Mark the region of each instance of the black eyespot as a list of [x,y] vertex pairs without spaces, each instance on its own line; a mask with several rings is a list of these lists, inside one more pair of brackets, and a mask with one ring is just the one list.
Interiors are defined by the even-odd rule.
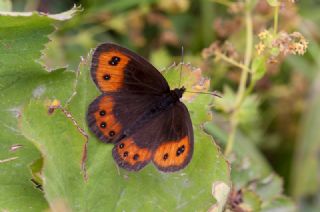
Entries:
[[140,155],[136,154],[133,156],[133,160],[138,160],[139,156]]
[[178,156],[184,152],[185,148],[185,146],[183,145],[180,147],[179,147],[176,153],[176,156]]
[[123,157],[127,157],[129,153],[126,151],[123,153]]
[[112,77],[108,74],[107,74],[103,76],[104,81],[105,80],[108,80]]
[[119,146],[120,149],[124,148],[124,143],[121,143]]
[[109,62],[109,65],[115,66],[120,62],[120,58],[116,56],[113,56]]
[[165,153],[163,156],[163,160],[167,160],[169,155],[167,154],[169,153]]
[[100,125],[101,128],[106,128],[106,122],[101,122]]
[[106,115],[106,111],[104,110],[102,110],[99,112],[100,116],[105,116]]
[[109,134],[109,136],[113,137],[115,134],[115,132],[114,131],[110,131]]

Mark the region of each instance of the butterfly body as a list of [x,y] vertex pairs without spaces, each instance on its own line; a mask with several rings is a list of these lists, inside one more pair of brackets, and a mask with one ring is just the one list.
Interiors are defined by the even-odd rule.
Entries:
[[133,132],[142,127],[146,124],[148,124],[148,122],[156,117],[163,112],[170,109],[172,107],[177,103],[182,96],[185,91],[184,87],[181,88],[172,90],[171,89],[169,93],[164,93],[154,105],[150,106],[150,109],[149,109],[143,114],[129,127],[125,130],[121,138],[122,139],[131,135]]
[[87,121],[90,129],[101,141],[115,144],[112,153],[114,158],[119,166],[131,171],[137,171],[152,161],[160,171],[176,171],[183,168],[190,162],[193,151],[193,132],[192,125],[189,113],[186,107],[180,100],[185,91],[185,87],[170,90],[169,85],[160,73],[149,63],[143,58],[127,49],[111,43],[107,43],[98,46],[93,55],[91,70],[91,75],[98,88],[102,91],[102,94],[93,101],[89,107],[87,117]]

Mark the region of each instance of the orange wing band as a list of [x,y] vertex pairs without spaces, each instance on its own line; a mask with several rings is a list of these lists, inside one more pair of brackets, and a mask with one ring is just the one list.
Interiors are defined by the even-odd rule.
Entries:
[[161,168],[172,167],[178,167],[184,165],[184,164],[190,153],[190,145],[188,136],[185,136],[185,137],[178,141],[169,141],[162,144],[155,151],[153,160],[155,164]]
[[117,51],[112,51],[108,52],[102,52],[99,56],[98,60],[98,64],[96,72],[96,80],[100,89],[104,92],[113,92],[118,90],[122,88],[123,87],[124,79],[124,74],[125,68],[128,63],[130,60],[127,56]]
[[95,116],[96,123],[99,129],[105,137],[110,138],[115,137],[121,131],[122,127],[118,121],[116,119],[113,114],[113,104],[114,106],[113,99],[109,96],[104,96],[100,101],[98,105],[98,109],[94,114],[94,118]]
[[141,148],[136,145],[134,141],[130,138],[129,138],[122,141],[117,144],[116,150],[120,158],[127,163],[132,166],[136,165],[138,163],[142,163],[147,161],[150,160],[152,153],[146,148]]

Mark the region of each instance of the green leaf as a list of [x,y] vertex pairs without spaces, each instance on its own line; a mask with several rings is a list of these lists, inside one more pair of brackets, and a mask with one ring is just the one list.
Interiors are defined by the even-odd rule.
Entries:
[[232,89],[228,86],[224,86],[223,93],[223,98],[218,98],[214,100],[214,107],[215,109],[223,112],[224,113],[229,113],[233,108],[234,103],[236,100],[236,95]]
[[[255,181],[266,177],[271,174],[271,169],[269,165],[263,156],[258,150],[252,141],[247,137],[238,130],[235,137],[234,147],[233,149],[234,153],[230,161],[232,165],[232,181],[234,185],[237,189],[244,187],[251,181]],[[227,141],[227,132],[220,127],[218,127],[216,123],[211,123],[209,122],[205,124],[205,130],[214,137],[217,142],[222,145],[225,145]],[[217,119],[221,119],[218,116]]]
[[[230,156],[230,160],[232,167],[232,180],[235,190],[243,190],[244,192],[243,197],[244,203],[239,206],[249,211],[259,211],[260,207],[264,211],[286,211],[287,208],[290,212],[294,206],[293,202],[289,198],[282,196],[283,188],[283,183],[281,178],[272,171],[268,163],[255,146],[252,141],[242,133],[239,130],[236,134],[236,139],[234,145],[234,153]],[[216,140],[224,144],[226,143],[227,135],[222,129],[211,123],[207,123],[205,126],[206,131],[214,136]]]
[[[0,124],[0,192],[0,211],[41,211],[47,208],[48,205],[42,193],[37,189],[31,181],[32,177],[29,165],[41,156],[33,145],[26,139],[22,136],[18,126],[18,118],[21,114],[22,105],[31,98],[38,98],[42,96],[49,96],[58,98],[62,100],[69,96],[72,84],[70,83],[74,76],[71,72],[66,72],[63,70],[58,70],[51,73],[44,71],[40,64],[36,62],[40,57],[41,51],[49,40],[47,36],[54,31],[54,20],[48,17],[35,14],[28,13],[23,16],[0,16],[0,55],[0,117],[1,117]],[[57,87],[62,88],[59,92],[56,89]]]
[[[242,126],[249,127],[256,124],[259,117],[258,112],[259,100],[258,100],[256,95],[251,95],[244,99],[244,100],[239,110],[238,116],[239,122]],[[222,111],[226,114],[229,114],[234,108],[234,103],[236,100],[236,95],[233,90],[229,87],[225,85],[223,93],[223,98],[215,98],[214,103],[214,108],[217,110]]]
[[43,167],[43,159],[42,157],[34,161],[33,162],[30,166],[30,169],[32,173],[33,178],[32,179],[33,182],[39,185],[42,185],[43,183],[41,176],[41,172]]
[[257,56],[253,59],[252,63],[252,67],[253,81],[256,81],[260,79],[265,75],[266,71],[266,60],[264,56]]
[[[278,196],[280,197],[275,198],[271,201],[264,204],[262,206],[261,212],[293,212],[297,211],[297,209],[293,201],[288,198],[283,196]],[[304,209],[306,209],[305,207]]]
[[256,183],[255,187],[257,187],[255,189],[257,193],[263,201],[269,201],[273,199],[273,198],[282,194],[283,190],[283,181],[278,175],[272,174],[266,177],[267,178],[262,179]]
[[[139,172],[130,172],[117,168],[111,153],[113,145],[104,144],[88,131],[86,120],[87,107],[99,94],[90,77],[88,61],[83,61],[80,67],[79,77],[75,96],[70,103],[67,109],[71,112],[72,116],[77,122],[77,126],[69,119],[59,110],[55,111],[52,115],[48,115],[46,103],[41,100],[35,100],[25,107],[21,122],[23,134],[38,146],[44,158],[44,165],[43,174],[46,197],[52,209],[56,209],[62,205],[75,211],[83,210],[88,211],[103,211],[107,208],[117,211],[146,210],[208,210],[216,201],[211,193],[211,188],[214,182],[219,181],[229,184],[229,167],[211,138],[202,131],[201,124],[210,118],[208,111],[212,98],[205,95],[193,96],[185,100],[193,121],[195,137],[195,149],[192,161],[184,170],[176,173],[161,173],[151,164]],[[76,127],[82,127],[89,135],[88,160],[87,164],[88,180],[86,183],[81,174],[80,165],[85,138]],[[187,79],[197,79],[200,72],[184,71]],[[170,75],[166,79],[173,81],[172,76],[176,79],[174,75]]]
[[253,192],[249,190],[243,190],[243,203],[240,204],[240,207],[245,211],[260,211],[261,207],[261,201],[259,197]]

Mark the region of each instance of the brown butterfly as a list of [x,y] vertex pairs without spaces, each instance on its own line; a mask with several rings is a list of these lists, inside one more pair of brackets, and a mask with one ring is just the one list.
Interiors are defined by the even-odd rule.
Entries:
[[113,143],[114,147],[112,153],[115,160],[119,166],[130,171],[137,171],[141,169],[151,161],[160,171],[169,172],[177,171],[185,167],[190,161],[192,157],[194,140],[193,135],[193,129],[189,113],[185,105],[179,101],[185,91],[185,87],[170,90],[168,83],[158,70],[142,57],[127,49],[111,43],[105,43],[98,46],[94,52],[92,59],[91,70],[91,75],[93,80],[102,93],[102,94],[93,101],[88,108],[87,119],[88,125],[92,132],[102,141],[106,143]]

